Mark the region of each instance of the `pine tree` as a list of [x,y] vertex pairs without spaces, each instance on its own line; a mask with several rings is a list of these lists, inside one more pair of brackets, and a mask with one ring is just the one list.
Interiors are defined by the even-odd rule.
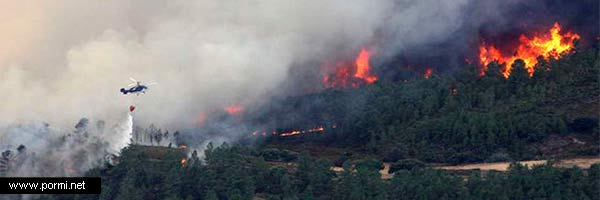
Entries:
[[529,79],[529,75],[525,66],[525,62],[520,59],[516,59],[512,65],[512,66],[510,74],[508,78],[508,82],[512,93],[516,94],[528,83]]

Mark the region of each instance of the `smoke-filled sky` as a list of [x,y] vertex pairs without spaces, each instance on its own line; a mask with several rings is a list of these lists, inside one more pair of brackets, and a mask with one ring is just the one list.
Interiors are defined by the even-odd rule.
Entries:
[[[5,124],[35,121],[43,121],[58,125],[71,125],[80,118],[105,119],[122,116],[130,104],[137,104],[136,116],[139,120],[168,127],[191,125],[200,112],[233,104],[249,104],[268,98],[268,94],[276,93],[277,87],[288,79],[290,67],[294,64],[323,59],[338,52],[356,49],[373,41],[374,33],[391,21],[396,22],[391,28],[408,39],[399,41],[418,41],[425,37],[443,37],[441,30],[452,31],[460,22],[461,8],[466,4],[466,0],[441,3],[422,1],[394,3],[388,0],[370,1],[247,1],[93,1],[66,0],[62,1],[3,1],[0,6],[5,11],[0,13],[0,91],[3,95],[0,107],[0,123]],[[158,82],[145,96],[124,96],[117,91],[129,83],[128,76],[147,82]],[[440,30],[417,34],[410,28]]]
[[[510,15],[535,17],[524,21],[532,25],[542,15],[531,11],[552,11],[556,6],[567,10],[559,16],[543,17],[543,25],[567,15],[578,15],[568,11],[582,6],[563,6],[564,2],[556,2],[549,6],[541,1],[480,1],[468,0],[446,1],[425,0],[327,1],[288,1],[274,0],[236,1],[163,1],[134,0],[82,1],[77,0],[43,1],[1,1],[0,4],[0,71],[0,125],[45,121],[55,126],[70,126],[81,117],[108,120],[123,117],[129,105],[137,105],[135,117],[138,122],[172,128],[192,126],[202,112],[219,109],[232,104],[250,106],[260,103],[281,90],[293,90],[298,78],[298,72],[310,72],[319,67],[314,64],[342,54],[354,54],[362,47],[369,47],[380,60],[399,55],[418,55],[428,52],[424,60],[434,60],[431,56],[467,51],[462,46],[474,41],[470,36],[479,31],[489,35],[485,24],[492,24],[499,29],[519,24]],[[125,96],[117,91],[129,84],[129,76],[145,82],[157,82],[146,95]],[[448,41],[463,44],[439,46]],[[574,23],[572,18],[566,17],[565,23]]]

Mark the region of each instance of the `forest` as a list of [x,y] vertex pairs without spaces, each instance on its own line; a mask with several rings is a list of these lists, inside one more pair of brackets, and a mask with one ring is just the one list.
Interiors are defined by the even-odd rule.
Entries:
[[[532,76],[527,73],[524,62],[518,59],[513,65],[511,75],[506,79],[501,72],[503,66],[492,62],[483,73],[475,64],[467,66],[453,74],[434,74],[429,78],[417,77],[404,81],[383,81],[357,89],[331,89],[317,93],[274,100],[279,101],[256,109],[262,113],[249,121],[258,124],[264,123],[277,124],[279,128],[308,127],[320,124],[338,127],[321,132],[285,137],[270,137],[231,144],[209,144],[201,157],[196,150],[189,157],[180,148],[152,147],[133,145],[123,149],[117,163],[107,163],[103,166],[87,171],[86,176],[102,176],[102,193],[98,195],[46,195],[38,199],[82,200],[87,199],[288,199],[600,199],[600,164],[594,164],[589,169],[552,167],[553,160],[568,157],[598,155],[598,107],[600,63],[597,45],[588,49],[579,49],[557,60],[540,58]],[[475,170],[457,174],[433,168],[430,163],[463,163],[513,161],[539,158],[549,159],[549,163],[529,168],[514,162],[507,172]],[[565,147],[556,151],[542,148],[561,138],[574,138],[586,144],[575,148]],[[342,148],[345,152],[332,159],[307,150],[298,152],[293,146],[317,148],[324,152],[329,148]],[[393,163],[391,171],[394,175],[391,179],[382,179],[378,171],[383,168],[383,162]],[[342,172],[331,171],[334,166],[344,167]]]
[[518,164],[512,165],[507,173],[491,171],[487,173],[475,171],[465,176],[454,175],[425,166],[414,165],[398,169],[391,180],[382,180],[378,171],[382,164],[380,160],[368,159],[344,163],[344,171],[338,174],[330,170],[332,164],[329,160],[315,158],[307,154],[300,154],[292,169],[288,166],[273,166],[268,163],[257,149],[244,146],[223,144],[218,147],[209,146],[205,153],[205,161],[203,164],[191,162],[200,158],[195,157],[189,158],[190,164],[180,165],[181,152],[174,149],[170,150],[159,160],[151,158],[143,147],[133,145],[123,150],[121,161],[118,165],[92,169],[85,176],[102,176],[102,195],[63,195],[45,196],[38,199],[55,199],[67,200],[102,199],[142,200],[155,199],[250,199],[254,198],[265,199],[596,199],[600,198],[598,191],[600,184],[600,164],[594,164],[588,171],[577,168],[555,168],[548,164],[535,166],[530,169]]

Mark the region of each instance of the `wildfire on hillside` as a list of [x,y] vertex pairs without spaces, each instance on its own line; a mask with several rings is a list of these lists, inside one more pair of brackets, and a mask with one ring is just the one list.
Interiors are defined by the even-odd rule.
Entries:
[[[366,85],[371,84],[378,80],[377,76],[373,75],[371,71],[370,60],[371,53],[366,48],[362,48],[352,64],[344,63],[340,64],[338,63],[333,74],[328,73],[324,73],[323,80],[323,85],[327,88],[346,88],[348,87],[357,88],[362,85]],[[329,68],[326,64],[324,68]]]
[[522,33],[519,38],[519,43],[513,54],[507,54],[502,52],[492,44],[488,44],[482,43],[479,48],[479,59],[482,66],[481,74],[483,75],[487,69],[487,65],[495,60],[500,64],[505,64],[505,68],[502,69],[502,73],[506,79],[510,76],[512,65],[516,59],[521,59],[525,62],[526,68],[530,76],[532,76],[535,70],[534,68],[538,61],[537,59],[540,55],[545,59],[551,58],[556,59],[572,50],[574,46],[574,41],[580,39],[580,37],[577,33],[567,32],[561,35],[561,25],[557,22],[545,33],[535,34],[529,37]]
[[[539,57],[546,59],[557,59],[566,54],[573,51],[575,41],[581,38],[577,33],[563,30],[557,21],[552,26],[537,32],[528,31],[519,35],[518,40],[513,42],[509,41],[502,43],[493,43],[488,41],[471,47],[479,49],[478,53],[469,51],[469,56],[464,57],[465,63],[471,64],[480,63],[482,76],[486,73],[488,64],[495,61],[505,67],[499,70],[506,79],[510,76],[512,65],[518,58],[523,60],[529,76],[533,75]],[[371,59],[374,53],[370,48],[364,47],[349,56],[345,56],[341,59],[333,59],[334,62],[325,61],[321,66],[322,84],[324,88],[358,88],[389,77],[393,80],[401,80],[409,82],[404,76],[391,76],[379,77],[375,75],[371,66]],[[333,129],[337,126],[326,126],[320,125],[307,129],[259,129],[246,136],[253,137],[266,137],[273,136],[286,137],[300,135],[307,133],[314,133],[323,132],[328,129]],[[417,63],[406,67],[410,72],[410,80],[417,76],[421,76],[425,79],[431,79],[434,74],[435,63]],[[216,108],[220,111],[224,111],[240,122],[245,122],[242,114],[246,115],[250,111],[237,104],[229,104],[229,106]],[[458,87],[453,86],[450,91],[450,95],[455,96],[459,94]],[[206,120],[206,114],[202,113],[198,118],[199,125]],[[443,68],[435,68],[436,77],[443,75]],[[382,67],[380,75],[384,74],[386,68]],[[409,54],[407,63],[411,63]],[[417,58],[417,62],[423,60]],[[371,49],[381,49],[375,47]]]
[[279,136],[283,137],[296,135],[306,133],[317,132],[321,132],[325,130],[323,126],[319,126],[314,128],[306,130],[295,130],[293,131],[280,133]]
[[[326,130],[327,126],[320,125],[309,129],[300,129],[296,130],[284,131],[280,132],[274,131],[271,132],[271,135],[276,135],[281,137],[285,137],[310,133],[322,132]],[[259,137],[257,136],[262,136],[264,137],[268,135],[266,132],[253,131],[251,135],[254,136]],[[333,129],[337,128],[337,125],[334,124],[330,126],[332,130]]]

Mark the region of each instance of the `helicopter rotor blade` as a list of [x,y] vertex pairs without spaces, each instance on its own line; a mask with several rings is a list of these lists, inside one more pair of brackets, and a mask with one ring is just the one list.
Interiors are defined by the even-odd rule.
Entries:
[[159,83],[153,82],[150,83],[144,84],[148,86],[151,85],[155,85]]
[[140,82],[135,79],[131,77],[129,77],[129,81],[130,80],[135,83]]

